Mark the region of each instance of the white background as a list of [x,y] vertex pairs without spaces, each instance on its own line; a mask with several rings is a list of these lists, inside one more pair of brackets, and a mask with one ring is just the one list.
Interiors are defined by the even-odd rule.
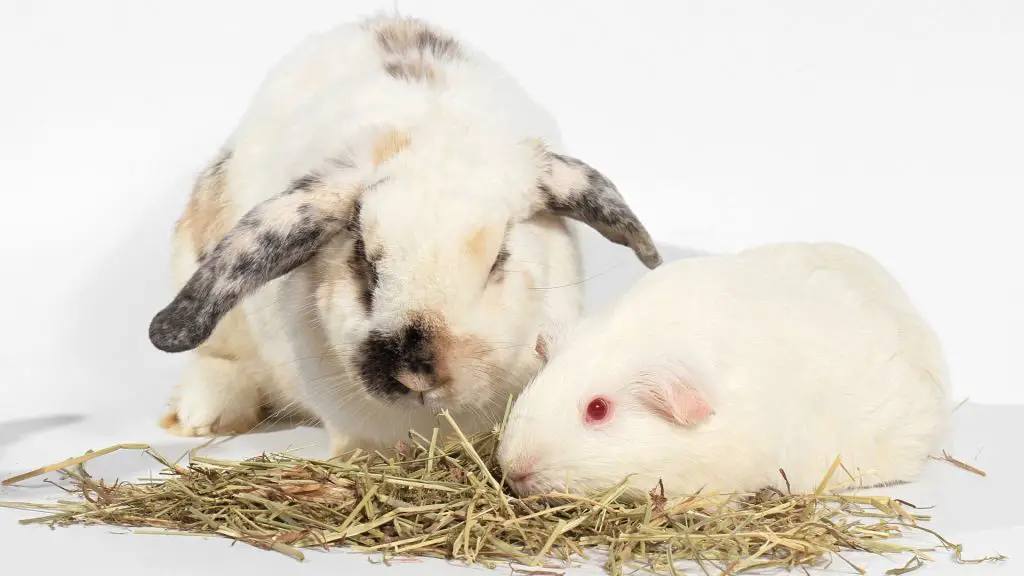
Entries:
[[[1024,181],[1024,6],[1020,0],[698,1],[592,1],[518,0],[507,2],[400,0],[402,12],[429,18],[482,48],[503,64],[559,119],[569,149],[611,176],[660,242],[720,252],[777,240],[837,240],[866,249],[890,268],[932,322],[946,347],[958,397],[986,404],[1024,404],[1024,388],[1017,362],[1024,349],[1021,203]],[[305,35],[394,3],[347,0],[231,1],[0,0],[0,275],[0,422],[42,414],[108,414],[90,420],[91,440],[133,441],[120,435],[124,421],[140,422],[145,435],[164,438],[154,427],[181,361],[152,349],[146,336],[149,319],[170,299],[168,240],[194,174],[228,135],[269,66]],[[68,456],[88,447],[27,438],[16,424],[0,430],[10,454]],[[629,283],[606,273],[590,283],[596,292]],[[614,251],[609,266],[638,273],[628,253]],[[1020,434],[1020,418],[1004,417],[1003,433]],[[1,466],[36,466],[20,457]]]
[[[957,396],[990,403],[1024,403],[1024,388],[1016,358],[1023,352],[1020,201],[1024,186],[1024,7],[1020,0],[785,2],[605,2],[522,0],[508,3],[402,0],[400,10],[432,19],[486,50],[509,69],[559,119],[568,148],[612,177],[659,241],[713,251],[734,250],[764,241],[830,239],[861,246],[891,268],[938,330],[947,348]],[[170,298],[168,251],[170,232],[195,173],[228,134],[270,65],[305,35],[377,9],[392,9],[392,2],[309,0],[278,2],[179,0],[175,2],[36,0],[0,3],[3,71],[0,243],[5,249],[0,300],[0,418],[41,407],[75,411],[108,404],[121,394],[139,395],[159,411],[180,363],[152,349],[146,336],[149,319]]]

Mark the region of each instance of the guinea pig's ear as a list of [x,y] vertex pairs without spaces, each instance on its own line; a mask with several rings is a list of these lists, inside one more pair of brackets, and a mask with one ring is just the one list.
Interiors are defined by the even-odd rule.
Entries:
[[709,400],[691,376],[679,369],[654,371],[645,374],[632,390],[635,397],[643,407],[652,413],[673,424],[685,427],[692,427],[704,421],[714,413]]
[[149,337],[155,347],[166,352],[180,352],[196,348],[211,335],[219,320],[242,299],[266,283],[289,272],[310,259],[322,245],[346,226],[354,203],[355,191],[329,185],[321,175],[311,174],[295,181],[289,188],[249,210],[205,257],[197,270],[168,306],[155,315],[149,327]]
[[542,333],[538,336],[536,350],[537,353],[545,363],[549,362],[559,351],[563,344],[569,340],[569,336],[575,325],[565,321],[559,321],[555,320],[550,323]]
[[627,204],[613,183],[605,176],[589,165],[575,158],[551,152],[537,145],[540,170],[533,206],[535,213],[550,213],[582,222],[593,228],[610,241],[631,248],[642,263],[651,270],[662,264],[662,259],[649,233]]

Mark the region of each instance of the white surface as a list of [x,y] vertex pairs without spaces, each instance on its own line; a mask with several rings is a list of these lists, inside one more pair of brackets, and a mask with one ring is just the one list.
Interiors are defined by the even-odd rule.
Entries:
[[[1017,205],[1024,186],[1024,73],[1024,4],[1018,0],[819,2],[808,0],[713,2],[652,0],[624,2],[400,0],[402,12],[429,17],[489,51],[558,117],[572,151],[614,179],[655,236],[673,245],[723,251],[772,240],[831,239],[863,247],[890,267],[937,329],[948,351],[957,396],[986,404],[959,432],[962,441],[986,446],[978,459],[993,475],[976,480],[957,470],[937,470],[941,479],[907,490],[933,490],[954,539],[967,542],[972,553],[1007,552],[1024,536],[1014,498],[1022,428],[1024,391],[1016,361],[1024,344],[1020,248],[1024,243]],[[0,3],[0,59],[7,87],[0,94],[0,179],[5,190],[0,241],[6,248],[0,298],[0,470],[19,470],[113,442],[144,439],[185,448],[153,427],[180,367],[180,357],[160,354],[145,339],[149,319],[169,300],[168,237],[192,178],[232,127],[267,68],[304,35],[378,8],[392,8],[391,0],[300,0],[276,2],[182,0],[163,4],[125,0],[5,0]],[[304,570],[286,558],[215,542],[147,537],[110,537],[103,529],[57,531],[18,528],[0,514],[0,547],[27,561],[54,559],[116,560],[122,573],[234,570],[235,562],[251,562],[255,570]],[[627,252],[591,241],[594,302],[624,287],[639,270]],[[86,414],[82,422],[54,428],[35,419],[50,414]],[[314,565],[366,567],[365,559],[313,555]],[[984,573],[1011,568],[961,566],[950,574]],[[392,567],[394,573],[431,573],[416,565]],[[273,442],[298,441],[287,433]]]
[[[967,403],[954,414],[958,437],[946,448],[957,457],[986,471],[988,476],[981,478],[942,462],[931,462],[920,482],[873,492],[899,497],[921,507],[933,506],[933,520],[923,525],[964,546],[967,559],[998,553],[1012,556],[1007,562],[972,566],[952,564],[946,551],[935,551],[936,562],[918,572],[927,575],[969,576],[983,574],[1014,575],[1024,573],[1024,500],[1016,496],[1024,469],[1024,449],[1011,432],[1024,418],[1024,406],[1001,406]],[[284,556],[219,539],[124,534],[128,531],[103,527],[50,529],[39,526],[20,526],[13,521],[37,514],[0,509],[0,540],[5,550],[17,551],[15,562],[27,561],[46,574],[57,574],[57,569],[47,570],[47,563],[73,558],[88,572],[102,563],[106,575],[167,574],[220,575],[225,573],[258,575],[375,573],[391,575],[414,574],[470,574],[469,569],[457,564],[430,560],[415,564],[397,564],[389,568],[370,564],[366,555],[335,551],[326,553],[311,549],[304,564]],[[159,453],[174,459],[201,442],[167,438],[147,419],[124,418],[125,408],[87,415],[43,415],[0,424],[0,478],[120,442],[150,442]],[[206,452],[212,456],[247,457],[261,452],[302,447],[311,458],[326,455],[321,430],[301,429],[235,438]],[[139,453],[120,453],[94,461],[87,467],[96,477],[129,479],[158,472],[161,467]],[[35,478],[21,487],[0,489],[0,500],[15,501],[48,499],[63,496],[56,488]],[[868,574],[879,574],[898,565],[893,559],[854,554],[848,557],[868,570]],[[584,562],[566,574],[602,574],[599,565]],[[831,569],[817,574],[854,574],[837,559]],[[927,537],[915,541],[933,544]],[[7,563],[15,556],[3,555]],[[59,549],[60,560],[52,555]]]

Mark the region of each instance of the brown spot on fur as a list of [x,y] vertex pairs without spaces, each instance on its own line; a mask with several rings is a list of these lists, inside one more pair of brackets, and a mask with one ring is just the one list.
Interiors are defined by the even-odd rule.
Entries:
[[372,162],[375,167],[392,158],[411,144],[411,137],[406,133],[392,129],[379,134],[375,139],[373,145]]
[[176,226],[176,232],[188,235],[197,255],[197,260],[202,260],[207,252],[222,238],[227,234],[233,224],[230,201],[226,194],[227,182],[227,166],[233,154],[230,150],[222,150],[197,178],[190,195],[188,203]]
[[179,419],[177,413],[173,411],[167,413],[161,418],[159,422],[159,426],[163,429],[170,429],[179,425]]
[[435,63],[462,58],[462,51],[457,41],[449,35],[432,27],[424,21],[412,18],[398,18],[375,21],[373,26],[384,61],[384,66],[387,73],[396,79],[434,84],[438,81],[441,72]]
[[492,227],[482,227],[475,231],[466,242],[467,251],[474,260],[479,260],[483,264],[490,266],[493,255],[493,246],[496,239],[500,238],[505,230]]
[[259,352],[247,320],[241,308],[235,308],[226,313],[209,338],[197,347],[197,352],[201,355],[243,362],[256,362],[259,356]]
[[342,241],[336,240],[327,244],[314,259],[312,268],[313,272],[312,279],[316,300],[324,318],[330,318],[334,312],[334,305],[336,293],[341,290],[345,283],[351,283],[351,278],[348,267],[348,258]]
[[432,27],[427,23],[421,20],[413,18],[398,18],[379,21],[376,26],[378,46],[388,55],[403,57],[415,54],[420,56],[429,55],[439,60],[452,60],[462,56],[460,47],[454,38],[443,32]]
[[435,371],[438,381],[443,381],[451,377],[452,373],[453,357],[457,341],[442,313],[431,310],[420,312],[415,320],[426,329],[433,349],[435,361]]
[[[234,223],[233,206],[227,194],[227,166],[232,157],[232,151],[226,149],[219,152],[215,158],[197,178],[186,206],[176,225],[175,233],[179,236],[179,241],[192,245],[197,262],[203,260],[208,252],[230,231]],[[246,363],[259,363],[258,351],[247,321],[241,309],[233,309],[227,313],[207,340],[197,347],[197,353],[201,355]],[[176,415],[167,415],[160,425],[167,428],[176,423],[166,419],[172,416],[176,419]]]
[[426,310],[417,313],[414,322],[419,324],[431,332],[434,337],[442,337],[446,339],[451,337],[448,324],[443,314],[433,310]]

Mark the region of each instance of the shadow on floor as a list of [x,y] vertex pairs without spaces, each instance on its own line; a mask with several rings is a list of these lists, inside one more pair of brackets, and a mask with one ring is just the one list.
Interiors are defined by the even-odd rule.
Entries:
[[921,478],[912,483],[871,492],[904,499],[918,506],[935,508],[923,512],[932,515],[931,527],[940,530],[962,532],[1024,526],[1024,500],[1016,497],[1020,478],[1024,477],[1024,449],[1021,442],[1021,424],[1024,420],[1024,405],[998,405],[965,403],[953,414],[954,438],[942,448],[954,458],[984,471],[986,475],[980,476],[943,461],[930,461]]
[[10,420],[0,422],[0,448],[26,438],[27,436],[65,426],[80,423],[86,418],[79,414],[57,414],[47,416]]

